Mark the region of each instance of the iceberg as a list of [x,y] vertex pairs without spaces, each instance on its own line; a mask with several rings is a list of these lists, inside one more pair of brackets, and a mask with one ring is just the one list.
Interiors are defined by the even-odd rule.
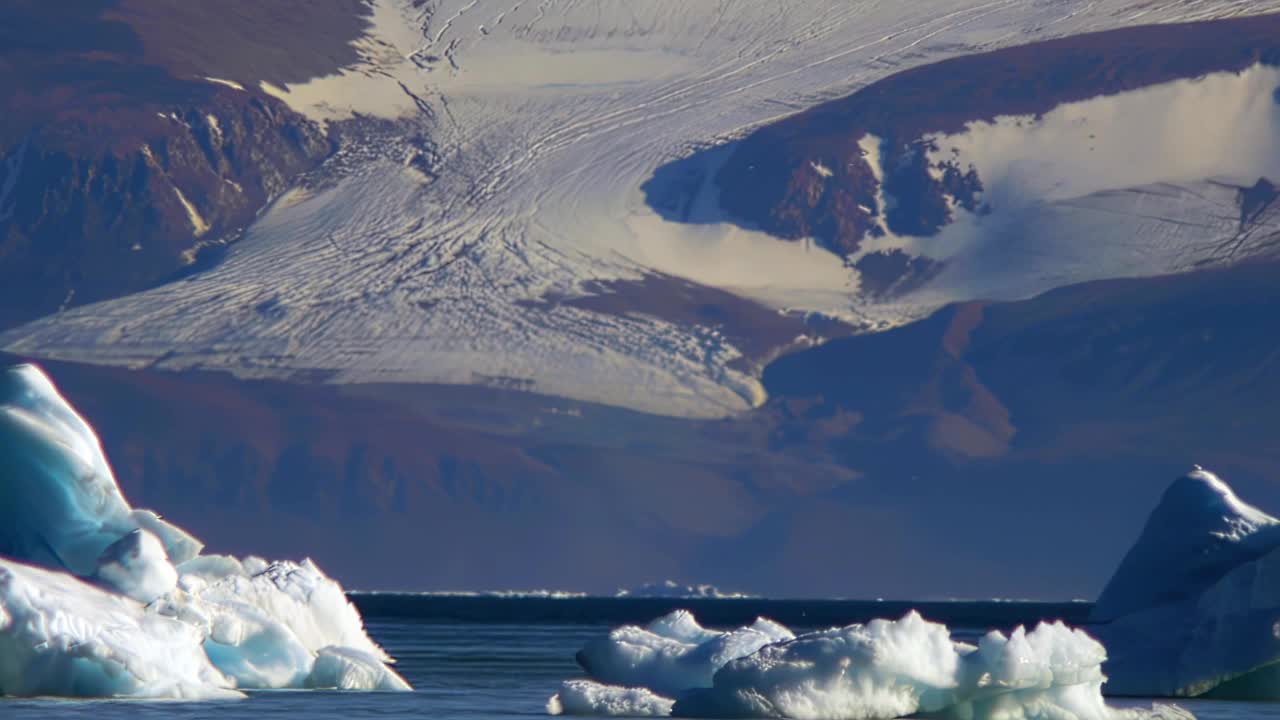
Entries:
[[107,463],[96,434],[57,391],[50,379],[35,365],[19,365],[0,372],[0,466],[5,470],[0,482],[0,556],[24,559],[46,567],[61,568],[79,576],[92,575],[104,550],[127,533],[143,527],[160,538],[170,559],[177,564],[196,556],[203,546],[188,534],[147,511],[134,511],[126,502]]
[[239,697],[232,680],[221,673],[202,650],[200,630],[188,624],[150,611],[130,598],[110,592],[63,573],[0,559],[0,691],[7,695],[27,696],[48,695],[76,697],[126,696],[130,697],[202,699]]
[[47,375],[31,364],[0,372],[0,695],[60,695],[82,697],[213,698],[239,697],[244,689],[277,688],[401,691],[411,687],[387,665],[393,661],[367,634],[360,616],[339,585],[312,563],[203,555],[201,542],[149,511],[132,508],[121,493],[94,431],[59,394]]
[[1170,485],[1149,517],[1140,536],[1102,592],[1090,619],[1095,633],[1110,650],[1108,690],[1110,694],[1185,697],[1204,695],[1241,699],[1280,699],[1280,568],[1280,521],[1239,499],[1225,481],[1198,467]]
[[611,686],[588,680],[564,680],[559,692],[549,699],[546,708],[549,715],[648,717],[665,717],[671,714],[674,701],[644,688],[630,688]]
[[1188,717],[1181,709],[1119,710],[1106,706],[1102,694],[1105,647],[1086,633],[1057,622],[1042,622],[1030,631],[1020,626],[1008,635],[992,630],[975,645],[955,640],[946,626],[926,620],[913,610],[897,620],[882,620],[798,634],[765,619],[726,633],[702,628],[688,611],[677,611],[644,627],[623,627],[587,644],[577,658],[591,679],[567,681],[547,703],[548,713],[572,715],[664,715],[704,718],[792,718],[822,720],[884,720],[923,714],[957,720],[1133,720],[1152,717]]
[[710,686],[713,674],[730,661],[750,654],[769,644],[795,637],[788,629],[769,620],[759,619],[750,626],[724,632],[702,628],[688,610],[677,610],[652,622],[646,627],[626,626],[612,630],[607,636],[592,640],[577,655],[577,661],[592,677],[605,683],[638,685],[668,695],[693,687]]

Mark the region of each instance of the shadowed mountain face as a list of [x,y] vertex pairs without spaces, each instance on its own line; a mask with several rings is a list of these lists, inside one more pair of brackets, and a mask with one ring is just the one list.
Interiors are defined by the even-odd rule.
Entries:
[[989,596],[1092,597],[1169,478],[1196,462],[1215,469],[1262,504],[1280,504],[1280,461],[1270,437],[1279,385],[1275,265],[1245,265],[1231,270],[1069,287],[1022,303],[958,305],[899,330],[838,340],[776,361],[764,373],[771,401],[749,415],[718,422],[667,419],[509,391],[428,386],[312,386],[242,381],[211,373],[176,374],[45,363],[57,383],[99,430],[127,495],[137,503],[159,509],[218,549],[312,556],[356,587],[425,589],[548,586],[606,591],[646,578],[674,576],[779,595]]
[[331,73],[356,58],[352,44],[367,25],[365,4],[356,0],[322,3],[293,2],[163,3],[111,0],[52,3],[17,0],[0,9],[0,182],[0,328],[63,308],[126,293],[152,285],[193,264],[199,252],[223,245],[301,172],[315,166],[332,151],[322,128],[296,114],[259,88],[262,80],[281,85]]

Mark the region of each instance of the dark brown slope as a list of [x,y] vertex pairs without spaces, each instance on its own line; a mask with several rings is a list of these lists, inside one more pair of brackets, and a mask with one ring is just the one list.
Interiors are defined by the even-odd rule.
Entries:
[[[969,168],[950,163],[940,166],[941,180],[932,176],[926,167],[924,135],[934,132],[956,132],[969,122],[1004,115],[1038,115],[1064,103],[1222,71],[1238,71],[1258,63],[1280,64],[1280,14],[1218,21],[1141,27],[1077,36],[955,58],[898,73],[845,98],[821,105],[761,128],[734,145],[714,176],[726,218],[789,240],[810,237],[842,255],[856,252],[865,236],[881,232],[882,224],[900,235],[930,236],[952,220],[947,195],[969,211],[984,212],[982,179]],[[868,256],[860,262],[868,292],[875,296],[903,290],[937,269],[897,254]],[[680,179],[695,175],[717,149],[660,168],[649,187],[651,204],[672,219],[690,221],[668,197]],[[885,191],[895,200],[892,209],[877,206],[877,181],[857,142],[869,133],[881,138]],[[830,170],[827,178],[814,165]]]
[[130,499],[166,513],[222,550],[314,557],[356,587],[427,589],[551,586],[605,591],[665,576],[787,595],[1093,597],[1169,478],[1200,462],[1264,504],[1280,504],[1280,460],[1270,431],[1280,420],[1280,266],[1249,265],[1184,276],[1091,283],[1014,304],[963,304],[901,329],[840,340],[775,361],[764,376],[772,397],[764,408],[734,419],[709,423],[661,418],[515,392],[480,388],[297,385],[242,381],[211,372],[175,374],[45,363],[55,379],[98,429]]
[[[357,59],[352,43],[367,29],[367,6],[357,0],[193,3],[96,0],[60,3],[17,0],[0,5],[0,328],[65,307],[141,289],[189,266],[200,248],[221,243],[245,224],[298,173],[316,166],[332,149],[322,130],[258,89],[260,81],[298,82],[334,72]],[[244,90],[207,81],[206,76],[237,82]],[[193,207],[200,219],[194,222],[183,201]]]
[[755,450],[735,437],[718,438],[713,427],[502,390],[421,386],[334,386],[242,381],[220,373],[165,373],[43,362],[64,393],[98,430],[126,495],[137,505],[154,508],[208,541],[213,550],[296,557],[310,554],[353,586],[403,589],[560,586],[611,590],[636,578],[683,575],[698,549],[742,535],[774,506],[786,505],[851,479],[852,472]]

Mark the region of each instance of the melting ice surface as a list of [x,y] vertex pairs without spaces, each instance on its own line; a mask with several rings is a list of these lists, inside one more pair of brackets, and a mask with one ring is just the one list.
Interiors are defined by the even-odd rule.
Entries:
[[954,640],[946,626],[927,621],[914,611],[897,620],[882,620],[795,635],[789,630],[763,618],[750,626],[727,632],[703,629],[687,611],[677,611],[642,627],[626,626],[588,643],[577,657],[591,679],[567,680],[546,705],[550,714],[707,717],[773,717],[854,720],[884,720],[921,714],[965,720],[977,718],[1079,720],[1189,716],[1177,707],[1159,706],[1150,711],[1110,709],[1102,698],[1104,647],[1087,634],[1059,623],[1042,623],[1029,632],[1020,627],[1007,636],[994,630],[974,645]]
[[22,365],[0,373],[0,695],[118,696],[160,698],[222,698],[239,696],[238,688],[332,688],[356,690],[409,690],[409,686],[386,665],[391,660],[366,634],[360,617],[337,584],[307,559],[300,563],[201,554],[200,542],[146,510],[133,510],[121,494],[92,429],[58,393],[51,381],[36,366]]

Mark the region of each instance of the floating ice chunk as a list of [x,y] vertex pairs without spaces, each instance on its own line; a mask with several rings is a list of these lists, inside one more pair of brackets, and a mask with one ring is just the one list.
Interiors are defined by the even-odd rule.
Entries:
[[232,682],[213,667],[202,649],[202,635],[196,627],[146,611],[138,601],[104,591],[68,575],[0,559],[0,695],[100,697],[114,696],[195,699],[240,697]]
[[710,687],[713,674],[731,660],[748,655],[771,643],[795,637],[788,629],[771,621],[760,619],[750,626],[727,632],[703,629],[687,610],[678,610],[650,623],[647,627],[627,626],[615,629],[606,636],[589,642],[577,656],[578,663],[593,677],[606,683],[643,686],[662,694],[672,695],[688,688]]
[[1197,594],[1238,566],[1280,546],[1280,521],[1240,500],[1224,481],[1197,466],[1196,470],[1177,480],[1168,488],[1151,514],[1138,541],[1129,551],[1099,597],[1091,617],[1094,622],[1107,621],[1131,612],[1172,602]]
[[[595,659],[583,664],[597,680],[605,679],[598,670],[607,669],[612,685],[570,680],[546,705],[551,714],[661,714],[671,696],[670,714],[681,717],[882,720],[923,714],[957,720],[1137,720],[1154,716],[1171,720],[1188,717],[1181,709],[1115,710],[1105,704],[1101,693],[1104,647],[1084,632],[1057,623],[1042,623],[1029,632],[1020,626],[1009,635],[991,631],[975,646],[953,640],[947,628],[911,612],[897,621],[879,620],[794,636],[780,625],[763,623],[705,640],[695,650],[673,655],[669,649],[682,643],[655,631],[690,639],[706,632],[691,617],[669,616],[644,628],[621,628],[579,655]],[[781,637],[721,664],[708,685],[688,684],[703,679],[699,672],[714,663],[703,649],[747,630]],[[682,680],[687,688],[671,691]]]
[[646,627],[647,631],[661,637],[695,645],[720,637],[723,633],[719,631],[706,629],[700,626],[691,612],[687,610],[676,610],[649,623]]
[[320,650],[311,673],[306,682],[306,687],[345,690],[385,691],[411,691],[410,686],[395,673],[389,670],[382,660],[359,650],[345,647],[327,647]]
[[731,662],[715,675],[713,688],[692,690],[678,698],[672,713],[679,716],[734,717],[844,718],[854,720],[903,717],[922,712],[937,712],[957,704],[959,697],[960,656],[945,625],[929,622],[912,612],[897,621],[875,620],[870,623],[809,633],[790,641],[770,645],[752,655]]
[[1241,501],[1221,479],[1198,468],[1172,484],[1150,516],[1136,545],[1129,551],[1104,590],[1091,618],[1099,623],[1093,630],[1109,649],[1108,690],[1118,695],[1193,696],[1210,693],[1216,697],[1250,699],[1280,699],[1280,674],[1275,669],[1280,661],[1280,525],[1276,519]]
[[178,576],[159,539],[147,530],[138,529],[127,534],[106,548],[100,557],[95,575],[96,579],[116,592],[146,604],[173,590],[177,586]]
[[[132,509],[122,496],[91,428],[64,400],[41,370],[27,364],[0,373],[0,553],[67,573],[41,571],[0,605],[0,676],[0,694],[137,695],[151,697],[199,697],[223,695],[228,688],[298,688],[326,684],[347,689],[406,690],[409,685],[383,664],[392,661],[365,633],[361,619],[338,584],[309,561],[271,563],[255,557],[200,556],[200,541],[148,511]],[[92,579],[98,588],[74,578],[72,574]],[[173,655],[175,668],[164,667]]]
[[231,572],[213,580],[195,594],[205,605],[234,607],[244,605],[252,607],[285,626],[302,647],[313,653],[330,646],[350,647],[385,662],[392,661],[386,652],[367,636],[359,613],[348,600],[340,585],[326,575],[308,559],[300,563],[282,561],[259,567],[251,557],[243,564],[240,572]]
[[[207,638],[205,648],[211,661],[224,673],[236,680],[238,687],[258,689],[312,687],[317,658],[349,650],[349,658],[372,658],[381,665],[392,660],[366,635],[360,617],[338,585],[309,561],[266,563],[255,557],[241,561],[225,556],[203,556],[182,564],[181,590],[157,603],[156,611],[199,627]],[[378,689],[408,689],[407,683],[385,666],[378,676]],[[331,658],[325,661],[331,669],[335,660]],[[354,684],[344,689],[360,689]]]
[[102,551],[126,533],[144,526],[162,540],[171,559],[180,563],[199,552],[200,546],[192,537],[168,524],[153,513],[133,511],[120,493],[94,432],[57,391],[47,376],[33,365],[21,365],[0,371],[0,466],[5,468],[4,482],[0,482],[0,555],[49,567],[62,568],[82,577],[93,574]]
[[549,699],[546,706],[548,714],[554,715],[613,716],[636,717],[664,717],[670,715],[674,701],[643,688],[629,688],[605,685],[589,680],[569,680],[562,683],[560,691]]

